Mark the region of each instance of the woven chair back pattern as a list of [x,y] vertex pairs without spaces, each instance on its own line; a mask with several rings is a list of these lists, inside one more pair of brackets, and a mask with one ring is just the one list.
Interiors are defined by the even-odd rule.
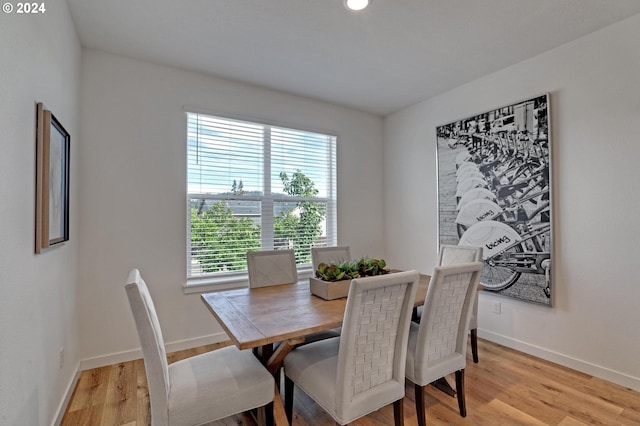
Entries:
[[434,302],[435,311],[433,316],[433,320],[429,321],[430,326],[427,332],[433,336],[429,341],[429,346],[427,350],[427,359],[429,364],[433,364],[439,360],[448,356],[461,349],[457,347],[460,320],[464,307],[464,299],[465,299],[472,273],[468,273],[450,275],[444,280],[443,285],[438,288],[434,295],[436,300]]
[[393,359],[400,316],[407,286],[403,285],[390,288],[383,288],[364,292],[357,329],[355,353],[351,370],[353,374],[352,378],[353,396],[393,379]]

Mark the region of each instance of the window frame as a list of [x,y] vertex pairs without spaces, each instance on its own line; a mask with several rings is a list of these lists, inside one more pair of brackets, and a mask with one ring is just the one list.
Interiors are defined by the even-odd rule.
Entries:
[[[248,270],[220,272],[199,276],[190,276],[191,248],[191,198],[203,199],[257,201],[261,203],[261,245],[263,250],[271,249],[273,245],[265,244],[265,241],[274,241],[274,204],[278,202],[294,201],[299,202],[317,202],[326,204],[326,245],[337,245],[337,167],[338,157],[337,153],[338,137],[336,132],[329,132],[265,120],[218,113],[185,106],[184,122],[186,181],[185,189],[186,201],[186,237],[186,267],[185,271],[186,281],[183,286],[184,293],[200,293],[204,291],[230,289],[248,287]],[[189,114],[205,115],[218,119],[237,121],[263,126],[263,154],[262,158],[263,172],[263,196],[240,196],[233,194],[214,194],[192,193],[188,192],[189,154]],[[272,127],[301,132],[318,134],[332,139],[329,143],[328,165],[329,171],[327,197],[298,197],[279,194],[274,195],[271,190],[271,165],[273,161],[271,154],[271,131]],[[313,274],[311,262],[296,265],[299,279],[310,278]],[[269,218],[265,221],[272,226],[264,233],[265,216]]]

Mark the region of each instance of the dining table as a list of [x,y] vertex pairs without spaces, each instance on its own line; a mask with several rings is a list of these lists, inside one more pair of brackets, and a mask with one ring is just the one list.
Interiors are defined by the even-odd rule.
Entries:
[[[286,354],[296,346],[304,342],[306,337],[314,333],[332,330],[342,325],[347,298],[325,300],[310,293],[309,280],[301,280],[296,283],[254,288],[244,288],[201,294],[202,300],[236,346],[241,350],[259,348],[263,363],[272,374],[279,369]],[[431,276],[421,273],[413,307],[423,305]],[[275,352],[270,354],[270,349],[275,343],[279,344]]]

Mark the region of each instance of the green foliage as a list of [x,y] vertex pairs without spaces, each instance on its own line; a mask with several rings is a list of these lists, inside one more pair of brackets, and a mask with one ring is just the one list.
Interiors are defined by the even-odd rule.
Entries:
[[243,183],[241,179],[239,182],[239,184],[234,178],[232,185],[232,187],[231,192],[236,195],[244,195],[245,193],[244,189],[243,188]]
[[385,269],[386,263],[383,259],[379,259],[361,258],[363,259],[332,264],[320,263],[316,272],[316,277],[325,281],[334,281],[347,280],[369,276],[383,275],[389,273],[389,269]]
[[225,201],[218,201],[208,209],[200,212],[195,208],[191,208],[191,236],[192,256],[199,261],[203,271],[207,273],[231,270],[241,270],[246,269],[246,252],[250,250],[260,250],[260,227],[254,224],[249,218],[233,216],[232,211]]
[[[296,207],[284,212],[274,220],[276,241],[286,241],[295,251],[297,263],[311,263],[311,247],[317,243],[322,232],[321,226],[326,214],[326,206],[320,203],[305,201],[296,202]],[[309,198],[317,196],[319,191],[315,188],[314,182],[298,169],[289,177],[286,172],[282,172],[278,175],[283,183],[285,193],[290,196]]]
[[[246,270],[246,251],[261,250],[261,227],[249,218],[234,215],[232,210],[225,201],[219,201],[203,210],[204,200],[199,208],[191,207],[191,241],[192,257],[196,259],[205,273],[239,270]],[[292,247],[295,251],[297,263],[311,263],[311,247],[317,243],[322,233],[322,223],[326,214],[325,204],[306,201],[299,201],[293,207],[274,218],[274,247]],[[313,198],[319,193],[312,180],[297,169],[291,176],[284,172],[279,174],[286,194],[293,197]],[[242,180],[238,181],[234,180],[230,192],[235,195],[245,195]]]

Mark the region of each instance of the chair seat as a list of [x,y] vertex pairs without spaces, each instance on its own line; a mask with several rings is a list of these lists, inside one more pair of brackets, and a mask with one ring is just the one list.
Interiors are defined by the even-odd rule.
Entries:
[[404,397],[404,383],[391,381],[379,385],[375,392],[366,392],[356,395],[347,414],[341,418],[336,415],[336,378],[338,366],[338,355],[340,338],[331,338],[299,347],[285,358],[284,365],[285,374],[304,392],[308,395],[340,424],[347,424],[380,408]]
[[335,337],[306,344],[288,354],[284,361],[285,374],[295,382],[303,391],[309,395],[327,412],[334,415],[336,402],[335,389],[338,359],[338,354],[340,339]]
[[251,409],[264,406],[273,401],[274,389],[273,377],[269,373],[249,351],[241,351],[231,346],[182,360],[169,365],[170,385],[168,400],[170,425],[196,425],[209,422]]

